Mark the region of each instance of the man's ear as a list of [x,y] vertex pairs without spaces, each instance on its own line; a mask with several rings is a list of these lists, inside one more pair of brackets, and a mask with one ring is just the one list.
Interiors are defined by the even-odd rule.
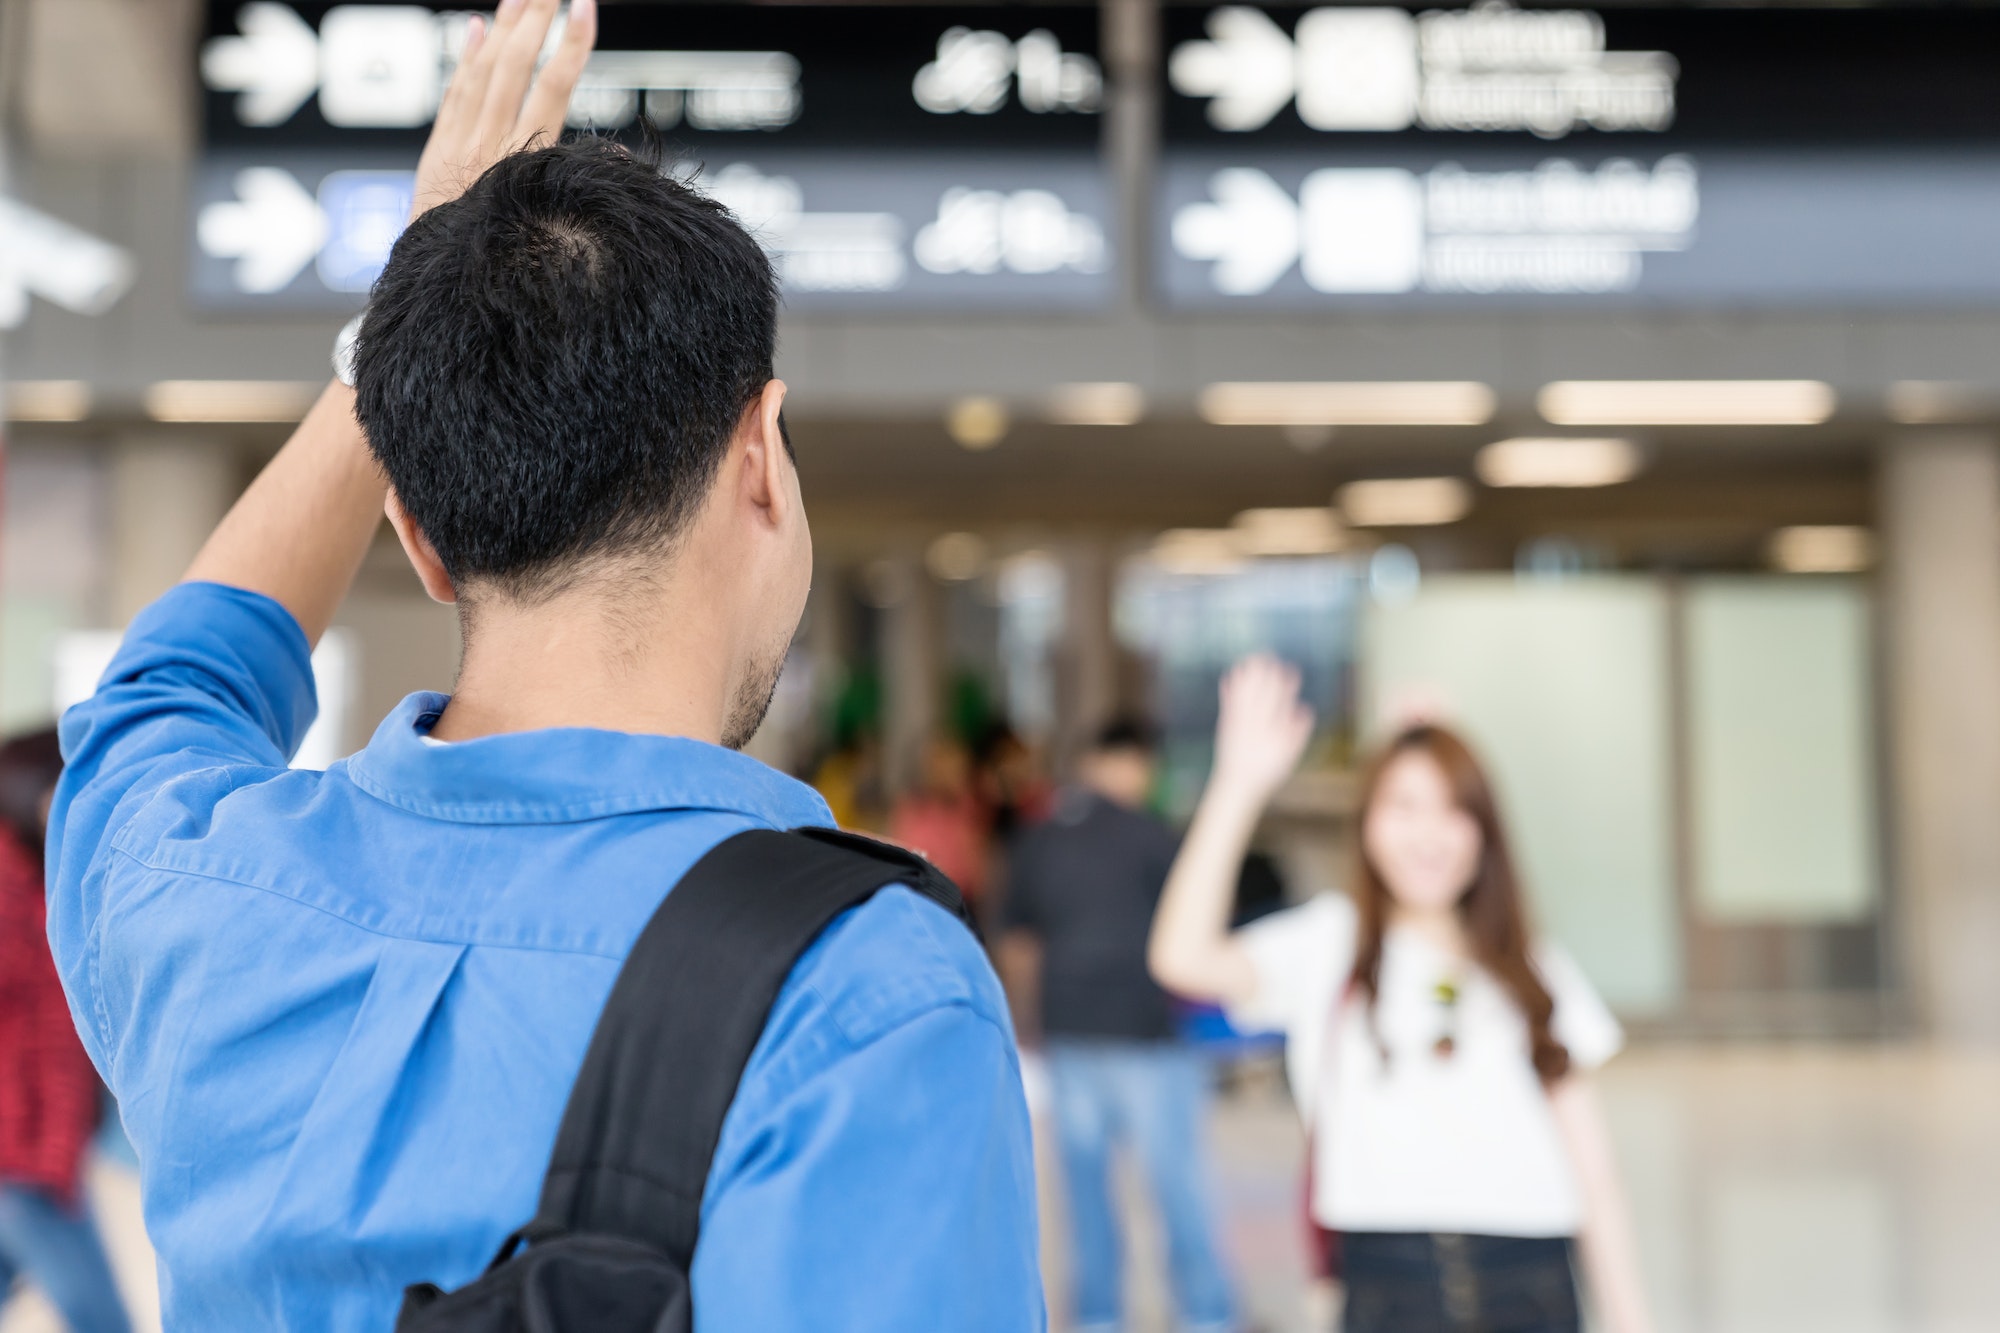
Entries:
[[385,512],[406,555],[431,599],[444,605],[457,602],[456,589],[431,542],[400,502],[395,490],[391,487],[385,499]]
[[794,487],[790,484],[791,454],[785,439],[781,416],[787,388],[783,381],[773,378],[747,408],[739,428],[744,433],[744,481],[748,498],[759,508],[766,511],[774,524],[784,521],[787,508],[794,503]]

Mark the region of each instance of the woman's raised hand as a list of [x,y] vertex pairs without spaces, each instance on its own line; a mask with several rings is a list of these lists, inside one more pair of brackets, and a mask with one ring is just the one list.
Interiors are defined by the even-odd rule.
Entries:
[[1224,789],[1261,804],[1269,799],[1295,770],[1312,735],[1315,712],[1300,700],[1300,675],[1297,669],[1272,656],[1259,654],[1238,662],[1221,681],[1214,770],[1209,783],[1212,789]]
[[536,63],[559,11],[559,0],[501,0],[490,29],[483,19],[474,18],[455,74],[444,95],[417,171],[413,217],[455,197],[500,157],[544,139],[552,143],[563,128],[568,104],[594,46],[597,28],[596,0],[572,0],[558,46],[537,76]]

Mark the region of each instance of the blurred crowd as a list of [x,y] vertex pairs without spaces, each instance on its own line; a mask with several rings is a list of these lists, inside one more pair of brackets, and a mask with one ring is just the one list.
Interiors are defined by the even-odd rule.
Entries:
[[881,743],[855,730],[818,764],[814,780],[838,818],[923,853],[964,887],[1006,988],[1040,1124],[1059,1162],[1069,1248],[1068,1327],[1098,1333],[1124,1328],[1124,1254],[1112,1161],[1129,1154],[1145,1178],[1165,1241],[1177,1328],[1220,1331],[1242,1326],[1241,1303],[1219,1243],[1203,1127],[1219,1055],[1281,1036],[1291,1096],[1307,1128],[1302,1219],[1321,1292],[1350,1333],[1452,1328],[1551,1333],[1581,1328],[1580,1269],[1612,1333],[1650,1330],[1623,1191],[1588,1075],[1623,1045],[1621,1028],[1575,963],[1535,931],[1491,780],[1465,739],[1432,721],[1413,722],[1388,737],[1361,769],[1345,891],[1292,894],[1255,838],[1269,804],[1301,764],[1316,726],[1295,669],[1261,656],[1244,661],[1222,681],[1213,770],[1185,835],[1159,815],[1158,739],[1141,718],[1120,716],[1096,731],[1055,782],[1044,754],[1001,722],[928,739],[905,791],[886,792]]

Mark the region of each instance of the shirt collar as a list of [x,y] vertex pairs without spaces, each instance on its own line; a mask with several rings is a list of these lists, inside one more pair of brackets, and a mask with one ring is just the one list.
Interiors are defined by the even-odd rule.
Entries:
[[345,762],[350,781],[379,800],[417,814],[465,823],[568,822],[652,810],[701,809],[735,812],[781,828],[833,823],[825,803],[813,789],[741,753],[692,739],[584,728],[556,728],[492,736],[429,747],[420,740],[448,704],[448,695],[422,692],[410,695],[383,720],[366,748]]

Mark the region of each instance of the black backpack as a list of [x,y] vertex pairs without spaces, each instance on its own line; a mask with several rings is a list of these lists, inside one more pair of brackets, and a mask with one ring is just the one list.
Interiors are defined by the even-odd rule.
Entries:
[[670,892],[640,935],[611,990],[564,1112],[535,1218],[507,1239],[482,1277],[450,1294],[429,1283],[407,1289],[395,1333],[691,1333],[693,1312],[689,1278],[705,1184],[726,1113],[773,1003],[799,955],[836,916],[891,884],[903,884],[967,919],[956,886],[921,858],[882,843],[828,829],[750,830],[716,845]]

